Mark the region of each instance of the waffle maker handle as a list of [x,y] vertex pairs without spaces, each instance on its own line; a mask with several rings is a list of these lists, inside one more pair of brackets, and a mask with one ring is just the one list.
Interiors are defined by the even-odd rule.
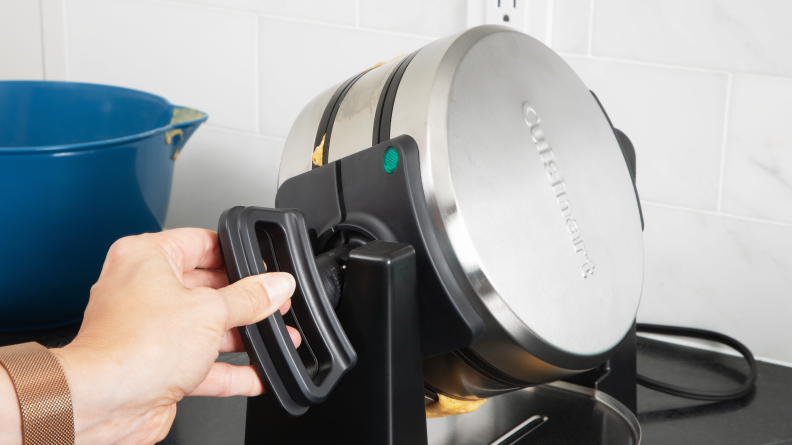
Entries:
[[285,317],[300,332],[303,343],[299,350],[294,347],[282,315],[277,311],[259,323],[237,328],[252,364],[268,393],[291,416],[301,416],[311,406],[323,402],[339,381],[357,362],[357,355],[346,335],[324,290],[315,262],[303,214],[297,209],[270,209],[254,207],[234,207],[223,212],[220,218],[218,232],[221,250],[230,284],[245,277],[272,271],[288,272],[295,277],[296,287],[292,300],[292,307]]

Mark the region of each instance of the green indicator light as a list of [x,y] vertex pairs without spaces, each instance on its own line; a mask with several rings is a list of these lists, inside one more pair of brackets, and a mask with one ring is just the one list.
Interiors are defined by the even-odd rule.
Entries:
[[383,168],[388,174],[392,174],[396,169],[398,165],[399,157],[397,150],[393,147],[389,147],[386,151],[383,160]]

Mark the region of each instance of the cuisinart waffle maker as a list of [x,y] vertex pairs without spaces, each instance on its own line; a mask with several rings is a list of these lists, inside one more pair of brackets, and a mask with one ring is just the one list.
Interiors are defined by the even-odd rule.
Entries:
[[[281,162],[276,209],[234,207],[221,215],[219,235],[230,281],[276,269],[294,274],[297,284],[291,311],[239,329],[252,363],[264,383],[267,393],[247,401],[246,443],[474,444],[557,443],[639,443],[640,429],[635,418],[635,317],[641,294],[643,274],[642,216],[635,185],[635,155],[628,138],[613,127],[596,97],[557,54],[533,38],[505,27],[482,26],[436,41],[415,52],[362,72],[320,94],[301,111],[287,139]],[[435,403],[478,404],[488,401],[472,413],[426,420]],[[285,325],[296,326],[304,340],[299,348],[293,347]]]

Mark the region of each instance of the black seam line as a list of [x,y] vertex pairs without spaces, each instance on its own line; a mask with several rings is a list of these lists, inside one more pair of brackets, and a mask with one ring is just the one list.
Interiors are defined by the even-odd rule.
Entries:
[[484,375],[497,382],[508,386],[527,387],[532,386],[532,384],[513,377],[496,368],[487,362],[471,349],[467,347],[452,352],[465,363]]
[[328,165],[329,155],[331,145],[331,137],[335,119],[342,103],[346,95],[358,79],[359,79],[369,71],[364,71],[349,80],[347,85],[342,92],[332,110],[329,120],[325,136],[325,142],[323,152],[323,165]]
[[[345,96],[357,80],[371,70],[366,70],[346,80],[336,91],[327,105],[324,111],[318,127],[314,145],[312,148],[312,154],[316,147],[319,146],[324,138],[324,143],[322,165],[327,165],[329,152],[331,135],[334,121],[336,116]],[[312,169],[320,167],[312,162]]]
[[403,75],[411,61],[420,50],[418,50],[405,57],[400,61],[398,66],[391,72],[383,87],[376,109],[372,139],[372,146],[390,139],[390,129],[393,107],[395,100],[396,93]]
[[326,133],[332,112],[346,86],[357,77],[357,75],[348,79],[340,85],[328,102],[326,106],[317,129],[317,134],[316,132],[314,147],[311,148],[312,152],[321,142]]
[[439,389],[435,387],[426,381],[424,379],[424,387],[437,394],[439,394],[452,399],[461,400],[467,400],[469,401],[470,399],[463,398],[446,392]]
[[346,222],[346,216],[345,203],[342,184],[342,175],[341,162],[335,162],[336,176],[336,184],[338,201],[339,205],[339,209],[341,214],[340,223]]
[[373,124],[372,146],[376,145],[380,143],[380,132],[382,113],[386,97],[390,86],[399,69],[406,59],[406,58],[399,62],[399,63],[389,75],[384,84],[379,97],[375,113],[375,116]]

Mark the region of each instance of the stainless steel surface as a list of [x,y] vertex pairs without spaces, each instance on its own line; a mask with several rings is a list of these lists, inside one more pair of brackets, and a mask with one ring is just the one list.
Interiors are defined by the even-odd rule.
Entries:
[[333,125],[332,136],[332,147],[329,153],[328,161],[331,162],[355,153],[372,146],[372,137],[374,120],[377,106],[383,86],[391,72],[397,67],[401,58],[389,62],[368,72],[354,83],[340,106]]
[[[441,57],[421,51],[407,69],[397,95],[391,134],[412,134],[421,148],[422,179],[438,237],[447,239],[446,257],[474,290],[471,302],[487,318],[488,338],[472,347],[482,358],[513,377],[541,383],[546,377],[534,377],[537,360],[570,370],[590,368],[605,359],[631,326],[641,294],[643,260],[640,219],[627,167],[608,122],[583,82],[556,53],[530,37],[502,27],[488,26],[470,29],[453,40]],[[528,102],[541,122],[529,126],[523,109]],[[584,274],[587,256],[595,265],[595,274]],[[543,372],[551,379],[554,372]],[[544,157],[537,148],[545,148]]]
[[517,391],[491,399],[475,412],[456,416],[426,420],[430,445],[453,445],[522,444],[541,445],[546,444],[583,445],[639,445],[641,437],[641,429],[635,416],[625,407],[604,393],[563,382],[550,384]]
[[279,173],[278,186],[282,184],[285,180],[311,170],[312,166],[311,156],[313,152],[316,135],[322,115],[328,103],[342,82],[340,82],[321,93],[305,106],[293,124],[287,137],[282,155]]
[[[581,80],[557,54],[533,38],[504,27],[487,25],[432,42],[417,53],[404,74],[396,95],[390,135],[410,134],[419,144],[422,182],[433,225],[443,257],[434,260],[449,265],[456,279],[447,286],[461,289],[488,327],[484,338],[470,347],[479,358],[512,378],[532,385],[553,381],[599,365],[611,355],[634,321],[641,293],[643,269],[643,251],[639,213],[626,164],[606,118]],[[392,62],[363,75],[345,97],[334,125],[330,161],[368,147],[373,124],[373,115],[386,74],[396,64]],[[295,123],[285,147],[279,182],[309,169],[317,123],[332,92],[328,91],[307,106]],[[461,378],[455,391],[427,379],[437,389],[462,397],[502,392],[503,384]],[[448,356],[437,363],[455,361]],[[465,366],[452,371],[464,374]]]

